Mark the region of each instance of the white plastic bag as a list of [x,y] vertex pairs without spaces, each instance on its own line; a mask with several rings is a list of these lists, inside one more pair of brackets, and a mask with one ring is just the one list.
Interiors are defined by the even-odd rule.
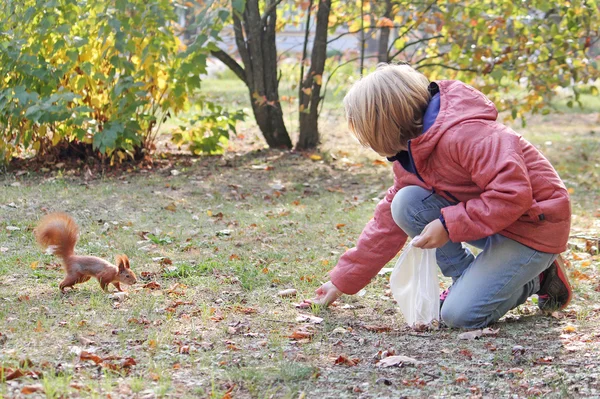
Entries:
[[428,324],[435,320],[439,320],[439,311],[440,307],[438,269],[435,249],[420,249],[412,245],[413,239],[400,256],[392,272],[390,279],[390,285],[392,293],[407,323],[411,326],[418,324]]

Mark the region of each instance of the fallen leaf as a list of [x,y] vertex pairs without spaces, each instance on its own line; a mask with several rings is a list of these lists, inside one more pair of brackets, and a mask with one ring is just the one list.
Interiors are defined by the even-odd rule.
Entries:
[[314,334],[314,331],[312,331],[300,329],[301,330],[294,331],[291,335],[290,333],[289,338],[296,340],[306,339],[310,339]]
[[472,340],[480,338],[483,334],[482,330],[472,330],[474,331],[470,331],[462,333],[458,335],[458,339],[467,340]]
[[121,364],[122,367],[125,368],[129,368],[135,365],[137,365],[137,363],[134,358],[129,357],[127,358],[125,358]]
[[336,225],[336,229],[340,229],[346,225],[347,224],[340,223]]
[[320,324],[323,320],[323,318],[311,315],[300,314],[296,319],[297,322],[308,322],[316,324]]
[[307,309],[311,307],[311,303],[309,302],[303,301],[303,302],[295,304],[294,305],[296,308],[301,309]]
[[397,366],[401,367],[404,365],[418,365],[424,363],[422,362],[410,357],[399,355],[394,356],[389,356],[384,358],[377,362],[376,366],[381,367],[388,367]]
[[37,392],[43,392],[44,390],[44,388],[42,384],[36,384],[32,385],[28,385],[24,386],[21,390],[21,393],[25,395],[31,394]]
[[356,358],[349,358],[343,355],[340,355],[334,362],[335,365],[342,365],[351,366],[349,367],[356,366],[359,362],[360,364],[360,359]]
[[348,333],[348,330],[342,327],[337,327],[330,333],[333,334],[344,334]]
[[497,333],[501,330],[499,328],[495,330],[490,328],[486,328],[482,330],[482,335],[484,336],[488,336],[495,337],[499,334]]
[[43,332],[44,330],[44,329],[40,320],[38,320],[36,326],[37,327],[33,330],[36,332]]
[[287,297],[296,296],[297,294],[297,290],[292,288],[288,289],[282,290],[278,292],[278,296],[283,297]]
[[154,281],[148,283],[141,287],[143,288],[153,290],[160,289],[161,287],[161,286],[158,282]]
[[468,378],[464,375],[462,374],[456,377],[455,382],[461,384],[459,383],[464,383],[468,382]]
[[84,361],[86,360],[90,360],[97,364],[101,364],[103,361],[103,359],[97,355],[84,351],[82,351],[80,355],[80,360]]
[[373,164],[376,165],[382,166],[388,164],[384,161],[378,159],[373,161]]
[[170,203],[170,204],[164,207],[164,209],[169,211],[174,212],[176,211],[177,207],[175,203]]
[[507,369],[506,373],[515,374],[521,374],[525,371],[521,368],[512,368],[508,370]]
[[564,327],[563,330],[564,333],[572,333],[577,331],[576,327],[572,325],[568,325]]
[[8,381],[20,378],[25,375],[25,374],[26,373],[19,369],[16,369],[16,370],[0,368],[0,370],[5,377],[5,380]]
[[392,330],[392,328],[388,326],[376,325],[364,325],[363,328],[369,331],[372,331],[380,333],[381,332],[388,332]]

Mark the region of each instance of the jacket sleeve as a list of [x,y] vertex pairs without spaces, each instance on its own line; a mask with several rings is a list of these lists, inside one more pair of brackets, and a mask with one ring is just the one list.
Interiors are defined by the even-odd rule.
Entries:
[[355,294],[368,284],[373,277],[400,251],[407,239],[407,235],[393,220],[391,212],[391,203],[395,195],[403,185],[402,185],[395,174],[394,184],[388,191],[386,195],[378,204],[375,209],[374,216],[367,224],[359,237],[356,247],[350,249],[341,256],[336,266],[330,273],[331,282],[341,291],[346,294]]
[[532,191],[529,175],[517,136],[496,132],[484,137],[476,135],[466,138],[462,135],[463,140],[457,143],[453,151],[455,160],[471,175],[471,179],[482,191],[481,196],[441,209],[452,242],[462,242],[475,240],[490,236],[503,230],[509,226],[529,210],[533,202]]

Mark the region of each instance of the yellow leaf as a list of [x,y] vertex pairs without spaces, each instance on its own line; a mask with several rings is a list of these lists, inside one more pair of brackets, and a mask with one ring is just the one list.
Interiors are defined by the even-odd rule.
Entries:
[[211,217],[213,214],[214,213],[210,210],[207,210],[206,212],[209,217]]
[[329,260],[322,260],[321,263],[321,265],[326,266],[330,265],[329,264]]
[[573,194],[575,193],[575,189],[571,187],[568,188],[568,192],[569,194]]
[[165,206],[164,210],[165,209],[168,210],[172,212],[175,212],[176,210],[176,204],[174,203],[170,203],[169,205]]
[[322,84],[322,75],[318,74],[320,75],[316,75],[315,74],[314,79],[317,85],[321,86]]
[[586,260],[582,262],[581,262],[580,266],[583,267],[589,267],[591,264],[591,260],[587,259],[589,260]]
[[307,88],[303,88],[302,91],[308,96],[310,96],[312,92],[312,88],[310,87],[305,87]]
[[30,268],[34,270],[36,269],[39,263],[39,261],[35,261],[30,264]]
[[44,328],[43,328],[40,320],[38,320],[36,326],[37,327],[33,330],[36,332],[43,332],[44,330]]
[[572,325],[567,325],[563,330],[563,332],[568,333],[576,332],[576,327]]
[[322,157],[320,155],[316,154],[312,154],[311,156],[310,154],[310,159],[314,161],[318,161],[322,159]]

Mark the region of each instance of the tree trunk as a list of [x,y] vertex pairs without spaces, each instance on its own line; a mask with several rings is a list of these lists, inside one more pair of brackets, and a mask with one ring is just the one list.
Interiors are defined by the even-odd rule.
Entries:
[[[388,46],[390,34],[390,27],[386,26],[382,26],[380,30],[380,35],[378,53],[378,61],[381,62],[388,63],[389,59]],[[384,17],[390,19],[391,19],[392,7],[392,0],[385,0],[385,8]]]
[[278,92],[276,37],[275,27],[277,18],[276,7],[282,0],[267,0],[265,7],[265,14],[261,17],[258,0],[246,0],[244,12],[240,15],[232,6],[234,30],[236,45],[244,65],[243,69],[231,56],[222,51],[211,51],[212,55],[224,62],[248,87],[253,112],[257,123],[270,148],[292,148],[292,143],[285,125]]
[[322,99],[320,95],[322,81],[322,77],[327,56],[327,33],[329,17],[331,6],[331,0],[320,0],[316,18],[316,28],[315,35],[311,57],[311,66],[302,83],[299,93],[299,114],[300,136],[295,148],[302,150],[311,149],[316,147],[319,143],[318,121],[319,113],[319,104]]

